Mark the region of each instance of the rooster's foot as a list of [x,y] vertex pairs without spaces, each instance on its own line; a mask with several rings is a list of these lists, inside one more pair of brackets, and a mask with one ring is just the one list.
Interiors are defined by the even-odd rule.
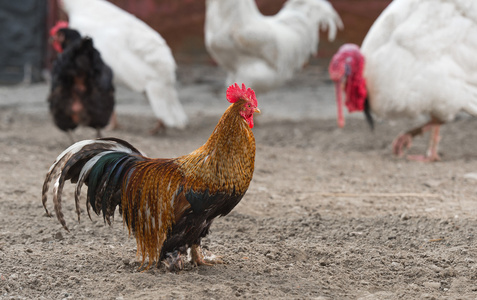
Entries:
[[404,147],[406,150],[409,149],[412,143],[412,139],[413,139],[412,135],[408,133],[407,133],[399,135],[392,143],[393,152],[396,156],[401,157],[404,153]]
[[220,256],[217,256],[213,254],[208,251],[203,251],[200,246],[201,245],[195,245],[191,246],[191,251],[192,261],[194,265],[199,266],[199,265],[212,266],[218,264],[223,264],[224,262]]
[[166,257],[163,261],[163,263],[168,271],[179,271],[183,269],[184,268],[184,264],[183,260],[179,251],[175,251],[171,253],[167,253]]

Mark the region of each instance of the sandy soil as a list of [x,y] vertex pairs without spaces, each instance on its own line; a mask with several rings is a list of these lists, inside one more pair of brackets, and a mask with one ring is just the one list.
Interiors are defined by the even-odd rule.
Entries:
[[[278,299],[477,299],[477,180],[471,176],[477,169],[477,119],[464,116],[442,128],[441,161],[433,164],[417,163],[391,156],[390,143],[398,133],[417,123],[408,121],[380,122],[373,134],[360,116],[350,119],[344,131],[335,126],[333,89],[322,67],[315,65],[308,68],[284,88],[258,98],[263,113],[254,129],[257,145],[256,170],[249,190],[242,201],[228,216],[216,220],[203,244],[211,251],[224,257],[226,264],[212,267],[194,267],[188,264],[183,272],[170,273],[159,267],[140,273],[134,238],[129,238],[119,215],[112,227],[105,225],[101,217],[93,216],[92,223],[85,214],[80,224],[76,222],[71,185],[65,190],[64,210],[71,233],[64,231],[55,218],[47,218],[41,204],[41,187],[46,171],[59,153],[70,144],[67,137],[53,125],[46,108],[47,84],[20,87],[0,88],[0,283],[0,299],[229,299],[233,298]],[[222,72],[207,66],[181,66],[179,70],[180,96],[191,119],[190,127],[185,131],[171,130],[164,135],[149,136],[154,120],[147,103],[141,96],[118,88],[118,113],[122,129],[104,134],[126,139],[152,157],[170,157],[185,154],[200,146],[207,138],[227,105],[221,84]],[[410,153],[423,153],[428,137],[417,139]],[[94,130],[80,129],[75,134],[76,141],[94,137]]]

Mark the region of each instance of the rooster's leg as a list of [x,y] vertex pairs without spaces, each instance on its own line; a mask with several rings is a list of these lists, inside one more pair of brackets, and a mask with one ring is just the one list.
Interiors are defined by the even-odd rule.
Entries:
[[179,271],[183,269],[184,265],[181,255],[180,251],[175,251],[171,253],[167,253],[167,257],[163,260],[163,262],[166,268],[170,271]]
[[393,142],[392,146],[393,148],[393,152],[396,156],[401,157],[404,153],[404,149],[409,149],[412,143],[412,139],[416,136],[424,133],[432,129],[432,133],[430,139],[430,143],[428,151],[426,156],[408,156],[408,159],[412,160],[423,161],[427,162],[436,161],[440,159],[437,152],[437,147],[440,139],[439,134],[440,125],[443,123],[433,117],[429,122],[420,127],[418,127],[398,136]]
[[204,255],[200,246],[201,245],[192,245],[191,247],[191,251],[192,261],[196,266],[201,265],[211,266],[217,264],[222,264],[224,263],[220,256],[214,256],[216,255],[209,253],[208,255]]

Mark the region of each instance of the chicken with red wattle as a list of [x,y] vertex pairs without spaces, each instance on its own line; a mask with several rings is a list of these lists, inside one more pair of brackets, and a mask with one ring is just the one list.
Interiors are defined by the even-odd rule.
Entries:
[[67,22],[59,22],[50,32],[53,47],[60,53],[54,63],[52,71],[52,79],[50,93],[48,97],[49,108],[55,124],[58,128],[67,133],[73,142],[71,132],[79,126],[87,126],[95,129],[99,138],[101,135],[100,131],[108,124],[114,108],[115,100],[114,95],[113,74],[111,70],[103,61],[100,54],[94,47],[93,40],[87,37],[81,37],[78,31],[67,27]]

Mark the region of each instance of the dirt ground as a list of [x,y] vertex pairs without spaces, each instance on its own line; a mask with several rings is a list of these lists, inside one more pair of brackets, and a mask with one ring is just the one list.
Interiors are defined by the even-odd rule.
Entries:
[[[168,273],[161,267],[141,272],[134,238],[129,238],[119,215],[111,227],[105,225],[101,217],[94,216],[91,222],[84,213],[80,224],[76,220],[71,183],[65,190],[63,210],[71,233],[64,231],[56,219],[46,217],[41,202],[41,187],[47,170],[58,154],[70,144],[67,136],[55,128],[48,114],[45,100],[48,89],[46,84],[0,88],[0,299],[321,299],[477,299],[477,119],[464,115],[442,129],[441,162],[430,164],[413,162],[391,156],[390,144],[397,134],[416,125],[416,121],[379,122],[372,133],[360,116],[348,119],[345,129],[336,128],[333,89],[322,66],[312,65],[281,89],[257,98],[262,113],[254,130],[257,146],[255,174],[249,190],[242,201],[228,216],[216,220],[203,244],[212,252],[223,257],[226,264],[209,267],[194,267],[189,264],[179,273]],[[185,131],[169,130],[165,135],[149,136],[154,120],[145,98],[124,89],[118,89],[118,110],[121,129],[104,134],[125,139],[152,157],[172,157],[188,153],[204,143],[227,105],[221,81],[224,74],[210,66],[180,66],[178,87],[181,99],[190,118],[190,125]],[[410,153],[424,153],[428,136],[416,139]],[[89,129],[79,129],[74,136],[76,140],[93,138],[95,133]]]

